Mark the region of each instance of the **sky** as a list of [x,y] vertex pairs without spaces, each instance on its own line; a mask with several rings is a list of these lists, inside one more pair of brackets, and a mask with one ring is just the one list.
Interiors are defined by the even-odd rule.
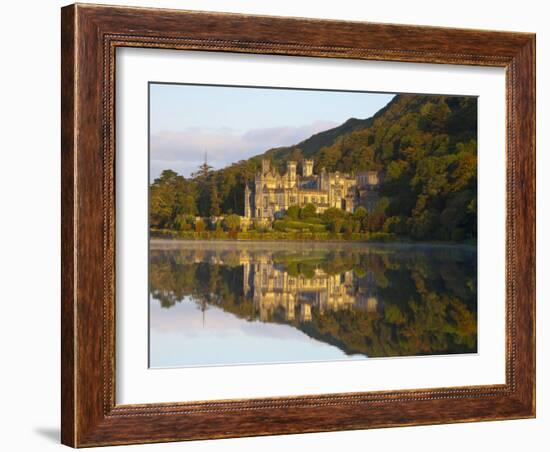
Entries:
[[271,363],[367,359],[364,355],[348,355],[335,346],[313,339],[293,326],[241,319],[212,305],[203,313],[195,301],[190,297],[185,297],[181,303],[177,303],[168,309],[162,307],[158,300],[150,298],[150,320],[149,363],[151,368]]
[[271,148],[296,144],[316,133],[338,126],[350,118],[369,118],[393,98],[394,94],[357,92],[238,87],[151,83],[150,88],[150,177],[152,182],[164,169],[171,169],[186,177],[190,176],[204,160],[206,153],[209,164],[217,169],[262,153]]

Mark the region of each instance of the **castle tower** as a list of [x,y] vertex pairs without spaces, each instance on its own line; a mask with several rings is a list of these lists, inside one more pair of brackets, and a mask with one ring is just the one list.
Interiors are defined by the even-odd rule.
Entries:
[[287,175],[290,181],[295,181],[296,179],[296,162],[294,161],[287,161]]
[[320,190],[324,191],[328,193],[330,184],[329,181],[329,176],[324,167],[321,170],[320,174],[319,185]]
[[314,159],[305,159],[302,164],[302,173],[303,177],[308,177],[312,176],[313,172]]
[[369,171],[368,174],[368,184],[371,185],[378,185],[379,183],[378,172],[376,171]]
[[250,205],[251,192],[249,188],[248,183],[245,184],[244,201],[244,217],[246,218],[250,218],[252,217]]

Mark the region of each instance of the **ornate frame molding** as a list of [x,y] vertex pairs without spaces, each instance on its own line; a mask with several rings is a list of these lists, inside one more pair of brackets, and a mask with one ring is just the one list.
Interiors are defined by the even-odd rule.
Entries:
[[[531,34],[241,15],[85,5],[77,4],[62,8],[62,442],[73,447],[336,430],[534,417],[535,409],[535,37]],[[306,56],[506,67],[507,142],[506,299],[506,384],[500,385],[201,402],[116,406],[115,401],[115,180],[115,68],[117,47],[136,47]]]

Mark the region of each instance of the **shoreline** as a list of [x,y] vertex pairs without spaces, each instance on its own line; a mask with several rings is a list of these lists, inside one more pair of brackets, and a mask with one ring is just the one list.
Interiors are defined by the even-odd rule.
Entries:
[[166,238],[150,237],[149,242],[150,248],[154,245],[168,245],[195,244],[205,244],[228,245],[239,244],[246,245],[274,245],[285,246],[291,244],[301,246],[306,245],[309,247],[319,247],[327,244],[348,246],[351,245],[363,245],[389,248],[396,247],[402,248],[406,247],[413,248],[419,247],[428,248],[439,248],[465,249],[477,251],[477,244],[445,242],[432,242],[398,241],[387,242],[363,240],[307,240],[293,240],[289,239],[285,240],[239,239],[229,239],[225,238],[215,239],[198,239]]

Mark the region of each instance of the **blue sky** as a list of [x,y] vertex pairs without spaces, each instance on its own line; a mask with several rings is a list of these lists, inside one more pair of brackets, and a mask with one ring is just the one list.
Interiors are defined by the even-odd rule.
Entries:
[[187,177],[191,174],[204,159],[204,152],[208,153],[208,163],[217,169],[261,153],[273,147],[297,144],[315,133],[337,126],[352,117],[359,118],[369,118],[393,98],[393,94],[262,88],[161,84],[150,84],[150,139],[151,181],[165,169],[172,169]]

